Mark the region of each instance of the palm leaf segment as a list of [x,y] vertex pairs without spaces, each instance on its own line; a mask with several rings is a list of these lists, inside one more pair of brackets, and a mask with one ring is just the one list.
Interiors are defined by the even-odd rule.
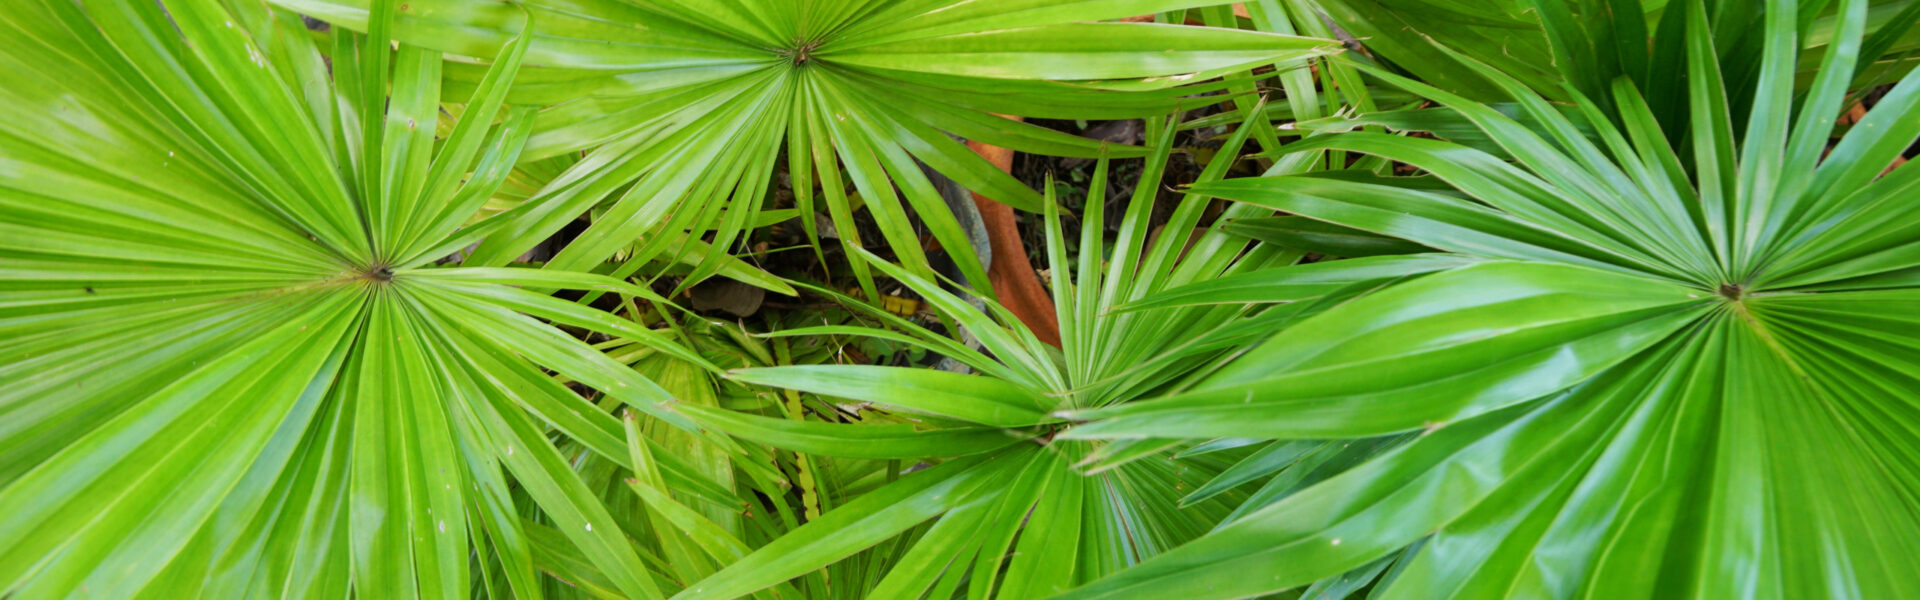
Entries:
[[[1479,101],[1498,102],[1505,95],[1431,42],[1475,57],[1554,100],[1567,99],[1562,86],[1571,86],[1603,106],[1610,106],[1609,82],[1620,75],[1632,79],[1649,98],[1665,98],[1665,92],[1684,93],[1683,71],[1648,59],[1679,49],[1684,36],[1683,3],[1643,0],[1372,0],[1364,2],[1324,2],[1318,6],[1369,50],[1431,84]],[[1920,6],[1904,0],[1870,0],[1868,37],[1857,51],[1855,88],[1901,78],[1914,67],[1920,39],[1911,35],[1911,25],[1920,18]],[[1751,68],[1765,43],[1763,3],[1749,0],[1705,0],[1716,31],[1716,46],[1732,92],[1750,91],[1757,71]],[[1796,89],[1805,91],[1843,20],[1831,0],[1801,1],[1801,55],[1811,58],[1797,67]],[[1729,99],[1736,115],[1744,115],[1746,96],[1735,92]],[[1656,115],[1665,124],[1670,116],[1660,111]]]
[[[538,597],[528,542],[508,487],[508,473],[624,595],[658,597],[641,559],[548,439],[550,427],[625,465],[629,458],[617,421],[543,373],[537,364],[603,390],[627,404],[684,423],[658,407],[668,395],[632,371],[527,314],[673,350],[634,324],[513,286],[589,289],[631,295],[651,294],[612,279],[541,271],[427,266],[488,228],[459,228],[508,173],[527,137],[532,110],[501,102],[530,39],[505,44],[464,108],[468,115],[436,141],[442,60],[438,53],[406,45],[391,53],[385,34],[392,4],[378,5],[372,36],[337,35],[323,52],[297,16],[252,3],[30,0],[0,9],[0,68],[13,75],[0,97],[0,250],[0,510],[0,594],[15,597],[344,597],[349,584],[360,598],[468,597],[470,553],[503,565],[515,594]],[[676,484],[692,485],[691,473],[666,456],[660,469]]]
[[[1259,64],[1291,64],[1338,49],[1324,40],[1224,29],[1090,22],[1208,4],[1205,0],[792,1],[533,0],[522,3],[541,23],[526,61],[539,69],[514,87],[515,101],[557,105],[539,114],[526,159],[601,147],[542,192],[513,223],[476,250],[473,264],[502,265],[597,205],[608,203],[586,235],[553,258],[550,269],[580,269],[614,256],[643,235],[650,237],[618,274],[631,273],[687,236],[716,232],[710,257],[693,279],[710,274],[732,241],[754,219],[783,150],[800,210],[816,210],[815,177],[843,241],[860,246],[851,211],[864,203],[902,263],[931,278],[908,208],[945,248],[966,248],[968,238],[916,160],[979,192],[1025,211],[1041,211],[1035,192],[973,154],[948,134],[1031,152],[1092,158],[1101,153],[1101,143],[999,118],[996,114],[1051,118],[1110,119],[1166,114],[1186,95],[1223,86],[1180,86]],[[499,46],[509,5],[460,0],[411,1],[395,26],[398,38],[456,53],[475,55]],[[367,0],[274,0],[282,5],[335,23],[364,29]],[[970,282],[985,282],[984,267],[968,252],[951,253]],[[860,194],[850,199],[838,163]],[[451,78],[472,77],[469,69],[450,68]],[[855,262],[856,273],[869,285],[865,263]],[[1113,155],[1139,156],[1139,149],[1116,148]]]
[[1388,82],[1437,100],[1473,120],[1510,158],[1437,141],[1363,133],[1323,136],[1293,148],[1357,150],[1412,164],[1453,185],[1447,194],[1325,176],[1248,179],[1198,186],[1199,191],[1384,234],[1491,261],[1425,277],[1340,306],[1275,336],[1185,395],[1076,414],[1099,421],[1072,432],[1077,437],[1199,436],[1324,437],[1419,431],[1423,436],[1390,454],[1222,527],[1208,536],[1066,596],[1070,598],[1231,598],[1284,589],[1357,566],[1425,538],[1425,548],[1380,592],[1387,598],[1517,597],[1889,598],[1919,595],[1909,560],[1920,546],[1920,318],[1920,224],[1911,199],[1920,166],[1888,167],[1920,132],[1920,79],[1903,81],[1825,154],[1862,37],[1866,2],[1840,1],[1841,29],[1806,98],[1794,99],[1795,2],[1768,2],[1764,53],[1750,117],[1738,128],[1729,116],[1702,3],[1684,4],[1690,116],[1686,153],[1674,152],[1632,85],[1616,83],[1617,127],[1584,97],[1576,105],[1598,129],[1589,139],[1537,95],[1473,61],[1464,59],[1512,97],[1538,130],[1432,87],[1382,74]]
[[[1227,515],[1234,494],[1181,505],[1182,490],[1195,490],[1227,465],[1214,455],[1176,461],[1162,454],[1111,463],[1091,477],[1080,472],[1104,456],[1084,442],[1048,443],[1061,421],[1048,413],[1059,408],[1114,402],[1134,389],[1159,387],[1220,351],[1193,337],[1174,345],[1129,343],[1185,326],[1203,332],[1239,315],[1238,307],[1182,308],[1175,314],[1102,315],[1102,308],[1143,293],[1155,284],[1136,281],[1124,267],[1107,276],[1097,261],[1081,264],[1080,278],[1094,286],[1083,295],[1070,294],[1065,280],[1055,283],[1067,352],[1048,346],[989,299],[984,310],[901,268],[875,260],[874,266],[907,284],[982,341],[979,351],[881,311],[862,309],[901,331],[814,326],[777,332],[781,337],[832,334],[883,335],[952,357],[979,374],[859,365],[788,366],[734,370],[734,379],[873,403],[917,424],[836,424],[792,421],[717,410],[691,410],[689,414],[703,425],[772,446],[825,456],[917,460],[938,456],[935,466],[853,499],[691,587],[678,598],[732,598],[833,563],[856,551],[898,538],[902,545],[883,576],[853,594],[874,598],[952,596],[960,589],[969,598],[1041,598],[1120,569],[1198,535]],[[1150,166],[1132,204],[1119,254],[1140,255],[1161,168]],[[1122,362],[1096,362],[1087,354],[1095,344],[1137,349],[1158,368],[1128,371]],[[1103,186],[1097,182],[1090,194],[1085,251],[1099,256]],[[1171,126],[1158,125],[1153,136],[1160,141],[1148,165],[1163,165],[1171,148]],[[1296,259],[1270,247],[1247,259],[1241,269]],[[1171,261],[1178,248],[1172,238],[1157,244],[1147,260]],[[1063,241],[1056,227],[1051,238],[1056,268],[1067,269]],[[1197,217],[1207,198],[1188,199],[1181,219]],[[1246,241],[1215,233],[1208,244],[1246,246]],[[1187,278],[1232,264],[1187,265]],[[1211,170],[1216,179],[1235,153],[1229,149]],[[1105,182],[1105,160],[1091,181]],[[1246,140],[1243,132],[1227,144],[1234,149]]]
[[[1236,304],[1141,305],[1142,300],[1172,287],[1249,275],[1300,260],[1304,253],[1214,230],[1194,236],[1150,236],[1157,186],[1172,146],[1172,124],[1149,124],[1149,137],[1157,142],[1121,223],[1111,262],[1092,259],[1069,263],[1065,239],[1051,210],[1049,246],[1063,347],[1049,347],[989,299],[982,310],[901,268],[877,261],[872,264],[911,287],[981,341],[978,351],[875,309],[867,311],[899,331],[827,326],[779,331],[779,337],[833,334],[874,335],[918,345],[959,361],[977,374],[861,365],[812,365],[741,369],[729,374],[738,380],[872,403],[916,424],[843,424],[770,417],[682,406],[700,424],[747,439],[808,454],[865,459],[953,458],[860,496],[768,544],[678,595],[682,599],[735,597],[817,569],[871,546],[901,539],[884,577],[850,595],[875,598],[950,597],[963,588],[968,598],[1042,598],[1120,570],[1206,532],[1249,495],[1243,484],[1265,478],[1304,454],[1310,464],[1292,484],[1311,482],[1305,473],[1343,453],[1337,442],[1221,451],[1165,441],[1093,443],[1052,438],[1064,425],[1056,411],[1124,403],[1186,385],[1261,338],[1254,334],[1398,277],[1459,263],[1387,256],[1354,270],[1344,263],[1276,269],[1268,311]],[[1083,257],[1104,256],[1104,160],[1095,170],[1079,246]],[[1195,193],[1182,199],[1162,230],[1194,232],[1213,198]],[[1219,180],[1235,162],[1253,127],[1243,125],[1207,166],[1200,180]],[[1304,152],[1281,160],[1285,172],[1316,169],[1324,157]],[[1245,204],[1228,211],[1229,220],[1271,212]],[[1262,492],[1284,495],[1292,486],[1284,482]],[[1231,458],[1263,455],[1236,468]],[[1263,112],[1256,106],[1246,118],[1250,124]]]

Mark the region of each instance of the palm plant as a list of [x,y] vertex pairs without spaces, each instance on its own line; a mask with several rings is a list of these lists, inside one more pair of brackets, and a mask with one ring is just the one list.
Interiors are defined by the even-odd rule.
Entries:
[[[515,3],[534,13],[541,24],[525,60],[539,75],[521,79],[510,97],[521,102],[554,105],[536,118],[526,159],[592,149],[592,153],[530,201],[530,207],[474,251],[475,265],[503,265],[598,204],[608,205],[585,235],[552,259],[550,269],[583,269],[608,259],[643,235],[650,237],[615,274],[629,275],[680,240],[713,232],[712,249],[692,280],[710,275],[722,255],[757,214],[783,152],[800,212],[811,215],[822,199],[844,243],[861,246],[852,211],[863,204],[900,260],[922,276],[933,277],[906,207],[944,248],[965,248],[969,239],[915,161],[923,162],[971,189],[1022,210],[1041,212],[1038,195],[950,138],[950,134],[1023,151],[1092,158],[1103,150],[1097,142],[998,117],[1002,115],[1073,119],[1115,119],[1167,114],[1191,94],[1220,89],[1223,84],[1186,85],[1257,65],[1295,65],[1338,48],[1329,41],[1247,31],[1096,21],[1211,4],[1210,0],[969,1],[765,0],[714,3],[677,0],[527,0]],[[479,55],[512,34],[497,26],[516,10],[510,5],[446,0],[409,1],[393,29],[400,39],[457,54]],[[385,0],[274,0],[275,4],[364,31],[369,8],[391,4]],[[969,281],[986,288],[985,268],[969,252],[949,253]],[[864,261],[851,265],[871,295],[872,285]],[[454,67],[447,72],[455,80],[478,78],[476,71]],[[1108,149],[1113,156],[1140,156],[1142,149]],[[850,197],[837,163],[859,193]],[[813,221],[801,221],[818,243]]]
[[[879,406],[895,416],[842,424],[841,410],[825,411],[818,422],[681,406],[696,422],[743,438],[811,455],[886,460],[926,460],[933,466],[861,495],[691,586],[676,598],[731,598],[831,564],[867,546],[906,537],[891,551],[899,557],[857,594],[876,597],[1044,598],[1124,568],[1207,531],[1248,495],[1245,485],[1279,469],[1244,466],[1227,476],[1234,460],[1259,450],[1244,444],[1216,444],[1169,455],[1170,444],[1091,444],[1055,438],[1062,424],[1053,411],[1116,405],[1184,386],[1276,325],[1394,278],[1447,266],[1423,257],[1289,267],[1291,300],[1283,309],[1258,310],[1236,303],[1164,307],[1133,304],[1150,295],[1182,284],[1299,261],[1304,253],[1218,231],[1148,238],[1154,199],[1171,143],[1171,125],[1160,125],[1151,137],[1157,141],[1122,223],[1110,262],[1103,260],[1105,160],[1096,168],[1080,240],[1081,261],[1071,263],[1054,214],[1049,246],[1063,347],[1049,347],[989,299],[982,310],[925,279],[880,261],[874,266],[916,290],[980,341],[979,351],[879,311],[871,313],[894,324],[892,331],[836,326],[773,331],[773,336],[872,335],[912,342],[962,362],[976,374],[865,365],[780,366],[731,370],[730,378]],[[1212,198],[1195,194],[1184,198],[1162,231],[1193,231]],[[1252,128],[1243,126],[1207,167],[1202,182],[1225,175]],[[1311,170],[1324,159],[1309,154],[1287,158],[1281,168]],[[1246,205],[1229,212],[1229,218],[1266,212]]]
[[[1202,0],[20,0],[0,5],[0,342],[0,597],[1102,598],[1853,597],[1920,597],[1908,567],[1920,541],[1920,209],[1909,202],[1920,168],[1898,160],[1920,133],[1920,81],[1900,82],[1855,124],[1834,124],[1861,88],[1910,69],[1920,0],[1497,0],[1259,0],[1231,6]],[[918,228],[952,251],[970,244],[924,167],[1042,218],[1061,344],[1049,345],[995,300],[974,253],[952,252],[965,285],[937,278]],[[882,277],[916,291],[950,334],[852,298],[846,283],[791,283],[732,255],[746,230],[827,212],[868,299]],[[967,151],[954,137],[1096,162],[1077,240],[1066,235],[1052,182],[1039,194]],[[689,317],[649,285],[667,279],[685,288],[711,275],[840,304],[731,323]],[[1190,187],[1161,202],[1177,132],[1235,124]],[[1145,148],[1082,139],[1000,115],[1071,119],[1145,118]],[[873,365],[842,352],[849,341],[947,358],[948,370]],[[1109,167],[1145,161],[1111,239],[1103,216]],[[1326,14],[1397,65],[1334,59]],[[1232,109],[1179,124],[1175,110],[1217,103]],[[871,223],[895,258],[865,251]],[[524,254],[541,243],[565,245],[550,262]],[[1162,24],[1098,23],[1153,12]],[[1227,179],[1255,163],[1264,177]]]
[[[556,431],[630,468],[619,421],[551,378],[544,368],[603,391],[616,402],[687,427],[660,386],[540,320],[601,332],[699,362],[698,358],[634,323],[523,288],[583,289],[658,300],[651,292],[607,277],[526,269],[434,267],[433,263],[497,225],[462,226],[509,173],[527,138],[533,109],[502,102],[532,38],[523,33],[501,48],[463,108],[467,116],[440,132],[441,54],[410,45],[389,51],[390,14],[378,14],[368,37],[337,32],[322,52],[298,16],[248,3],[38,0],[8,4],[0,16],[0,65],[17,77],[0,92],[0,231],[0,340],[0,595],[11,597],[468,597],[470,561],[503,565],[504,584],[520,596],[539,597],[529,535],[512,498],[521,493],[627,597],[659,596],[638,555],[548,438]],[[684,460],[662,453],[655,471],[676,486],[698,490],[704,481]]]
[[1471,58],[1455,57],[1511,98],[1538,129],[1442,89],[1376,71],[1381,80],[1436,101],[1477,125],[1505,156],[1437,140],[1366,133],[1319,136],[1289,149],[1358,151],[1414,165],[1450,186],[1433,192],[1423,180],[1359,175],[1242,179],[1195,186],[1196,191],[1419,243],[1477,263],[1415,279],[1340,305],[1282,331],[1181,394],[1068,414],[1092,422],[1061,436],[1076,439],[1198,437],[1317,438],[1414,432],[1417,439],[1359,467],[1244,516],[1195,541],[1062,597],[1067,598],[1235,598],[1291,588],[1423,543],[1416,557],[1375,590],[1376,598],[1531,597],[1894,598],[1918,595],[1908,558],[1920,549],[1920,337],[1920,259],[1911,190],[1920,167],[1888,168],[1920,133],[1920,81],[1906,79],[1828,149],[1862,46],[1868,14],[1865,0],[1841,0],[1838,29],[1806,95],[1793,94],[1801,15],[1790,0],[1768,2],[1750,111],[1742,122],[1731,118],[1708,10],[1699,0],[1679,3],[1685,50],[1653,64],[1686,65],[1688,129],[1675,146],[1631,80],[1614,79],[1609,93],[1622,122],[1615,126],[1594,99],[1569,91],[1592,136],[1517,81]]

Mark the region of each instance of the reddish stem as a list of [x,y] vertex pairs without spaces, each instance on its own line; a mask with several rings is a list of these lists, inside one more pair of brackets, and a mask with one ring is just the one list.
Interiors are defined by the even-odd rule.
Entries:
[[[1012,208],[974,192],[973,197],[988,235],[992,256],[988,271],[989,280],[998,297],[998,301],[1017,317],[1042,341],[1060,347],[1059,326],[1053,302],[1028,261],[1028,256]],[[1003,171],[1010,171],[1013,152],[1009,149],[969,141],[971,149]]]

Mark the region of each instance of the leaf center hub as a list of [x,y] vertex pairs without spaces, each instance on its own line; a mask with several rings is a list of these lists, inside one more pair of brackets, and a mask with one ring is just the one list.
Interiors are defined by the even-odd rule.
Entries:
[[391,282],[394,276],[394,272],[391,266],[383,263],[377,263],[364,267],[361,271],[363,278],[377,283],[386,283]]
[[1739,302],[1743,297],[1744,291],[1740,285],[1728,283],[1719,285],[1718,294],[1731,301]]
[[792,65],[797,67],[804,66],[812,60],[814,52],[823,44],[820,40],[795,40],[792,46],[778,51],[779,55],[791,61]]

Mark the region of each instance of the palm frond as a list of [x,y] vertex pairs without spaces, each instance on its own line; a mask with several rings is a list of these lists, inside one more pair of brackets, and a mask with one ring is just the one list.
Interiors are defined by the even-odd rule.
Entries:
[[[1414,165],[1453,185],[1465,197],[1397,188],[1390,179],[1355,181],[1294,177],[1222,182],[1195,189],[1485,260],[1402,283],[1329,310],[1280,333],[1181,395],[1074,414],[1096,420],[1067,437],[1121,439],[1164,435],[1300,438],[1416,433],[1418,438],[1360,466],[1252,512],[1189,544],[1063,597],[1070,598],[1229,598],[1278,591],[1369,564],[1424,539],[1417,556],[1376,593],[1392,598],[1517,596],[1898,597],[1917,593],[1896,557],[1920,549],[1913,432],[1920,423],[1919,321],[1894,303],[1912,300],[1914,223],[1891,199],[1918,171],[1909,164],[1880,175],[1919,134],[1913,79],[1901,83],[1821,159],[1860,42],[1868,3],[1849,0],[1836,7],[1848,33],[1821,66],[1820,86],[1797,101],[1789,92],[1800,41],[1794,2],[1769,2],[1751,112],[1734,118],[1715,51],[1719,28],[1699,1],[1684,3],[1685,53],[1688,75],[1686,147],[1673,148],[1630,80],[1612,85],[1628,131],[1598,123],[1597,139],[1586,137],[1517,81],[1456,54],[1546,128],[1538,133],[1489,108],[1430,86],[1377,72],[1383,80],[1439,101],[1471,120],[1518,161],[1512,165],[1456,144],[1359,133],[1324,136],[1290,148],[1362,151]],[[1584,113],[1601,115],[1598,103],[1574,96]]]
[[0,456],[0,589],[13,596],[334,597],[470,596],[470,557],[501,564],[511,593],[534,597],[537,536],[522,523],[511,497],[524,492],[622,595],[661,597],[648,569],[548,437],[556,432],[584,442],[607,436],[598,449],[626,464],[616,419],[543,373],[547,368],[604,391],[618,402],[685,426],[665,390],[536,317],[666,349],[674,346],[639,325],[512,286],[587,289],[647,299],[657,295],[614,279],[521,269],[427,267],[478,229],[461,227],[501,182],[526,142],[532,110],[503,102],[532,37],[522,15],[467,100],[463,118],[438,140],[441,53],[388,41],[395,3],[376,2],[369,35],[337,33],[324,51],[297,15],[246,4],[48,1],[10,4],[0,54],[8,72],[29,75],[0,95],[10,119],[0,129],[3,282]]

